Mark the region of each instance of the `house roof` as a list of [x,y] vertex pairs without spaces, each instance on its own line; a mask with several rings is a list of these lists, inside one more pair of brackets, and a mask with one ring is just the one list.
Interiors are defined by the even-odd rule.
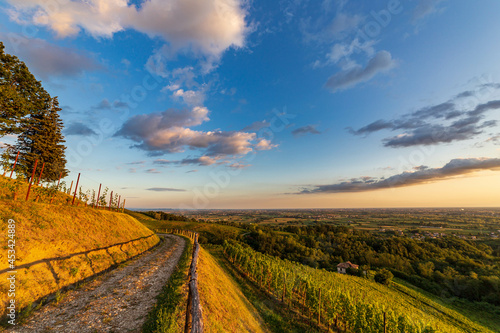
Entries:
[[358,269],[359,265],[352,264],[350,261],[348,261],[344,263],[340,263],[336,266],[339,268],[351,268]]

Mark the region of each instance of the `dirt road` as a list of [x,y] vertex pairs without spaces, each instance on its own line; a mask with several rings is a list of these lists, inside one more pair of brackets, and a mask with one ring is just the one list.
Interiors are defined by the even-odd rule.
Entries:
[[43,307],[33,315],[21,326],[8,330],[8,332],[127,332],[140,332],[147,315],[154,304],[157,296],[173,271],[185,247],[185,240],[181,237],[170,235],[164,235],[164,241],[157,248],[129,262],[127,266],[118,268],[104,274],[86,285],[65,294],[62,300],[57,304],[53,302]]

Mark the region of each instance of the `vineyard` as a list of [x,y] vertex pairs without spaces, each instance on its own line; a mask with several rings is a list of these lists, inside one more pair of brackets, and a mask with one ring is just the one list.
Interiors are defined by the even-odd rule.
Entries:
[[77,187],[73,187],[73,181],[69,187],[64,181],[58,184],[42,183],[33,182],[30,187],[30,183],[20,175],[16,175],[18,178],[12,178],[0,175],[0,200],[15,200],[32,201],[50,204],[67,204],[79,206],[79,205],[106,208],[112,210],[123,209],[125,202],[118,194],[109,193],[109,189],[107,187],[103,189],[99,188],[97,191],[94,189],[84,191],[82,186]]
[[349,332],[377,333],[382,332],[491,332],[460,315],[408,289],[387,287],[364,278],[353,277],[313,268],[259,253],[234,241],[225,241],[224,252],[229,261],[239,270],[268,293],[316,322],[318,326]]

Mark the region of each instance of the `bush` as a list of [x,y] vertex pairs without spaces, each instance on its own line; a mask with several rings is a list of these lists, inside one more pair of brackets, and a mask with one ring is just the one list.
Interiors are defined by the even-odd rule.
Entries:
[[376,282],[386,285],[389,285],[392,280],[394,276],[389,270],[385,269],[381,269],[376,273],[374,278]]

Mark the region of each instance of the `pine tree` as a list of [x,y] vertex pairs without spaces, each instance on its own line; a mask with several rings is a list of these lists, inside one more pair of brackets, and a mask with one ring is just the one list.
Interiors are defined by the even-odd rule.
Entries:
[[16,167],[17,172],[20,172],[27,178],[31,177],[35,161],[38,160],[38,164],[35,181],[37,180],[39,172],[44,162],[45,164],[41,180],[44,181],[54,181],[58,180],[60,173],[64,177],[69,173],[65,168],[66,162],[65,153],[64,138],[62,134],[62,129],[63,125],[58,113],[61,109],[59,105],[57,97],[46,100],[46,106],[42,111],[30,115],[27,121],[27,126],[23,133],[19,135],[18,140],[13,152],[20,151],[18,162],[19,167]]
[[38,112],[44,108],[46,101],[50,96],[43,88],[41,84],[30,72],[27,66],[21,61],[17,57],[4,53],[4,45],[0,41],[0,137],[9,134],[20,134],[25,128],[27,115]]

